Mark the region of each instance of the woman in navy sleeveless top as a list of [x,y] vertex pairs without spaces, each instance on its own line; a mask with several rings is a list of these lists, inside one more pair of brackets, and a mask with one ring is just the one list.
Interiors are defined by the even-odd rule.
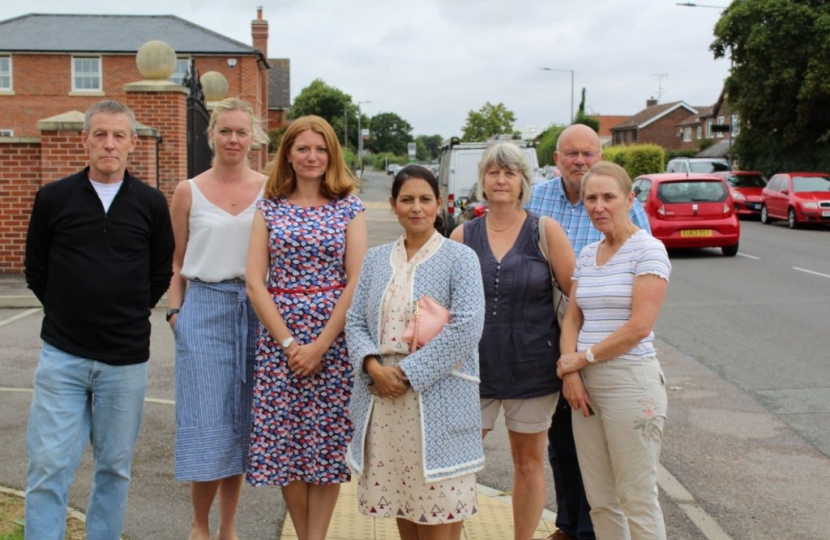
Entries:
[[[521,502],[513,505],[516,540],[530,540],[538,524],[546,499],[544,464],[547,433],[562,383],[556,375],[555,361],[559,356],[559,333],[552,304],[551,267],[540,249],[539,218],[521,208],[530,196],[531,172],[522,150],[512,143],[496,143],[485,151],[479,165],[478,191],[481,198],[488,201],[489,213],[456,229],[450,237],[469,246],[477,253],[482,270],[486,307],[484,333],[479,345],[481,376],[480,390],[483,436],[493,428],[500,409],[504,409],[514,463],[514,499]],[[544,220],[548,249],[557,281],[567,295],[574,266],[574,255],[564,231],[554,220]]]

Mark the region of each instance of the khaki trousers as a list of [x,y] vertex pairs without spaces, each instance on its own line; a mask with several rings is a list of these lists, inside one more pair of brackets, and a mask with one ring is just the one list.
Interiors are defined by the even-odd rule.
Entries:
[[597,540],[666,540],[665,525],[658,499],[657,476],[663,430],[666,417],[667,405],[664,376],[655,357],[634,360],[619,358],[589,366],[581,371],[595,415],[585,419],[581,411],[572,410],[573,428],[578,458]]

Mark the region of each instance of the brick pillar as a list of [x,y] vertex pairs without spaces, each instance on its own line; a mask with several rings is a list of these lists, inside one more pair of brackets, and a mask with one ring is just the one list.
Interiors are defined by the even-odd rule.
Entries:
[[0,273],[22,273],[25,250],[25,241],[30,214],[36,191],[41,185],[40,162],[40,139],[35,137],[0,138],[0,213]]
[[158,187],[170,201],[176,185],[187,178],[187,122],[186,118],[188,89],[170,82],[153,80],[127,84],[123,87],[127,94],[126,103],[134,112],[138,121],[142,124],[153,127],[162,139],[159,149],[159,168]]
[[41,179],[44,184],[60,179],[75,173],[87,166],[89,162],[82,135],[84,123],[84,113],[77,111],[71,111],[38,121],[37,128],[41,133]]

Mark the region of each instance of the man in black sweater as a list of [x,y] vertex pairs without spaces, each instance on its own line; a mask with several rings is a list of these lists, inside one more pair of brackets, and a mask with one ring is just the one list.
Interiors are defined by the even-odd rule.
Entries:
[[36,373],[27,437],[29,461],[26,496],[25,539],[56,540],[64,536],[68,489],[88,441],[92,442],[95,472],[87,509],[86,527],[88,540],[120,539],[124,521],[133,450],[141,421],[147,377],[150,336],[149,312],[169,286],[172,274],[173,236],[166,199],[161,193],[127,172],[127,161],[137,142],[135,115],[118,101],[104,100],[87,109],[82,137],[89,156],[89,166],[79,173],[41,187],[36,196],[27,233],[25,265],[26,283],[45,307],[41,336],[43,344]]

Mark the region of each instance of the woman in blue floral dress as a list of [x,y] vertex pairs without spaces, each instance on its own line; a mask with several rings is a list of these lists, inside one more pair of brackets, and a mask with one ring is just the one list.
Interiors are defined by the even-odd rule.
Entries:
[[367,247],[366,230],[361,201],[352,194],[357,184],[345,164],[339,144],[331,127],[323,118],[308,116],[294,120],[284,135],[253,224],[246,276],[248,294],[262,324],[255,367],[253,421],[247,478],[252,485],[279,485],[300,540],[324,539],[338,497],[340,484],[351,480],[344,452],[353,430],[347,416],[352,384],[352,368],[343,332],[346,316]]

